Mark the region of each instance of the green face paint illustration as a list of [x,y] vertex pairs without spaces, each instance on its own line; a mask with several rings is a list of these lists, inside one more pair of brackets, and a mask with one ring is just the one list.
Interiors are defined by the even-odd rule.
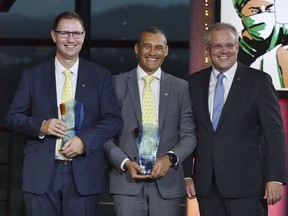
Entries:
[[253,39],[259,41],[267,39],[271,34],[273,30],[275,22],[275,14],[273,13],[261,13],[251,16],[245,16],[242,14],[240,14],[243,20],[243,24],[245,25],[246,29],[249,33]]

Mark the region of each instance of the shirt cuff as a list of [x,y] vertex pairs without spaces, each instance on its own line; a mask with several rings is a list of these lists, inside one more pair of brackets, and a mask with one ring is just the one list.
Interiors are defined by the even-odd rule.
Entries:
[[275,181],[271,181],[278,184],[283,185],[283,183],[281,182]]
[[168,153],[171,153],[175,155],[177,159],[177,161],[175,165],[175,167],[177,167],[179,162],[179,159],[177,155],[172,151],[168,151]]
[[127,161],[130,159],[126,158],[122,161],[122,162],[120,166],[120,170],[122,171],[126,171],[126,168],[125,170],[124,165],[126,162]]
[[[41,139],[41,140],[45,138],[45,135],[40,132],[39,135],[39,139]],[[42,124],[47,121],[45,120],[42,122]]]

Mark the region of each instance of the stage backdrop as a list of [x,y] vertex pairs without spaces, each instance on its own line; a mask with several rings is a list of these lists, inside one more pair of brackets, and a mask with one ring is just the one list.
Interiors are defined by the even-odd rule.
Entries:
[[[286,136],[288,132],[288,18],[287,14],[288,10],[288,0],[265,0],[261,1],[257,0],[205,0],[197,1],[191,0],[190,51],[190,59],[189,72],[190,74],[211,65],[210,60],[205,52],[203,44],[203,39],[206,31],[213,22],[225,22],[233,24],[239,32],[240,36],[239,43],[240,43],[239,60],[243,63],[255,68],[265,71],[271,75],[274,85],[280,96],[280,103]],[[269,206],[269,216],[288,216],[288,191],[286,185],[283,192],[282,200],[274,206]],[[187,216],[199,216],[198,206],[196,200],[187,200]],[[288,143],[287,136],[285,141]]]

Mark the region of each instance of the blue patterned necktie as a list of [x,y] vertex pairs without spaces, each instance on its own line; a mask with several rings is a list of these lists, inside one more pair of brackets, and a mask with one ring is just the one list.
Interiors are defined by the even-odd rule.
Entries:
[[213,113],[212,122],[214,130],[216,130],[220,117],[224,103],[224,91],[223,80],[225,77],[226,76],[222,73],[219,73],[217,77],[217,83],[215,89],[214,96],[213,109]]

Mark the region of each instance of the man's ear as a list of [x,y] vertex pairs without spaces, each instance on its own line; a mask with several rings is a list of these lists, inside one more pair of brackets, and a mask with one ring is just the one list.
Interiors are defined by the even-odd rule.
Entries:
[[134,46],[134,52],[136,57],[138,58],[139,50],[139,46],[137,42]]
[[52,29],[50,33],[52,39],[55,44],[56,42],[56,34]]
[[169,48],[167,44],[166,49],[165,58],[169,53]]

